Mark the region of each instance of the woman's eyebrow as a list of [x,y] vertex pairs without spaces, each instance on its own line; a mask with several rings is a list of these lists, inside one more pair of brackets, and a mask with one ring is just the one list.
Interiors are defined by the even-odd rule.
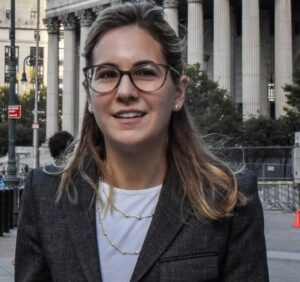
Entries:
[[133,64],[133,66],[137,66],[151,63],[156,63],[154,61],[150,60],[142,60],[140,61],[139,61]]

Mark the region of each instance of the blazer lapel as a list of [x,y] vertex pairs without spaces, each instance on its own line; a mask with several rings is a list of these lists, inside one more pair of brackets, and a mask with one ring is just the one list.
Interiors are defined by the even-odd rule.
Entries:
[[[74,180],[78,193],[78,204],[72,204],[65,196],[62,202],[62,208],[66,218],[66,224],[70,234],[70,238],[73,242],[80,263],[88,281],[92,282],[97,281],[102,281],[100,267],[96,234],[95,204],[93,197],[93,191],[84,180],[77,176]],[[96,171],[95,167],[90,165],[87,171],[89,171],[89,175],[94,181],[96,178]]]
[[142,277],[160,257],[173,240],[177,235],[190,214],[186,201],[181,202],[183,194],[180,190],[176,181],[176,177],[171,173],[164,183],[162,189],[158,202],[157,207],[147,234],[140,254],[132,276],[130,281],[139,281]]

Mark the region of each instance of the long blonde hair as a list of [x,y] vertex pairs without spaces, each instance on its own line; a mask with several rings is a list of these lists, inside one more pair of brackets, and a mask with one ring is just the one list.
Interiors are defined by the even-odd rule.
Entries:
[[[169,133],[167,152],[167,160],[168,168],[172,167],[176,169],[180,185],[184,195],[189,201],[196,215],[205,219],[216,220],[229,215],[238,202],[239,195],[235,176],[229,168],[209,151],[203,142],[185,106],[181,110],[172,114],[169,127]],[[83,55],[86,59],[87,66],[92,64],[92,51],[97,41],[107,32],[112,29],[128,25],[136,25],[148,31],[162,46],[167,63],[181,74],[183,69],[182,52],[182,43],[170,26],[164,19],[163,10],[159,7],[147,1],[137,4],[128,4],[113,6],[102,11],[92,26],[87,37]],[[91,179],[85,170],[85,163],[86,157],[94,162],[99,178],[105,174],[105,144],[103,135],[96,122],[93,114],[89,112],[86,104],[79,140],[73,155],[64,169],[58,193],[58,199],[66,192],[71,201],[77,202],[77,190],[72,181],[75,172],[79,174],[90,186],[97,193],[98,180]],[[178,84],[178,77],[172,75],[173,83]],[[84,85],[89,96],[89,90],[85,80]]]

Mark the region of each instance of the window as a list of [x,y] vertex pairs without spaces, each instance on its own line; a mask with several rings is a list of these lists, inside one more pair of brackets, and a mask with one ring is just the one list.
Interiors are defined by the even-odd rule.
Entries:
[[11,15],[10,11],[11,10],[6,10],[6,19],[10,19],[10,13]]
[[[43,66],[44,54],[44,47],[39,47],[39,51],[38,66],[38,71],[39,83],[42,84],[43,84],[43,80],[44,70]],[[34,57],[35,59],[36,55],[36,47],[30,47],[30,55]],[[35,63],[34,61],[34,65],[35,67]]]
[[[10,81],[10,71],[9,73],[10,65],[11,47],[9,46],[5,46],[5,58],[4,71],[5,77],[4,81],[5,83],[9,83]],[[18,72],[19,68],[19,48],[17,45],[15,48],[15,52],[16,68],[16,72]],[[17,80],[16,82],[18,82]]]

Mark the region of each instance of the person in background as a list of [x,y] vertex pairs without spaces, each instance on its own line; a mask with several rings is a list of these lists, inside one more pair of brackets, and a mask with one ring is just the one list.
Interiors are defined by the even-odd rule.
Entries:
[[6,169],[3,165],[1,172],[1,173],[3,176],[6,175]]
[[54,164],[57,166],[61,166],[65,163],[66,157],[66,155],[71,152],[67,150],[73,141],[74,139],[72,135],[69,132],[65,131],[61,131],[56,133],[51,137],[50,137],[48,145],[50,153],[50,154],[54,160]]
[[188,77],[183,74],[182,42],[164,18],[163,10],[149,1],[111,6],[100,13],[88,33],[83,53],[86,62],[84,83],[87,99],[80,136],[73,153],[63,170],[56,173],[47,173],[41,169],[32,170],[26,184],[17,235],[15,281],[19,282],[34,281],[96,281],[110,282],[121,281],[181,281],[268,282],[268,273],[262,208],[258,196],[255,176],[249,172],[235,173],[208,150],[197,131],[185,105]]

